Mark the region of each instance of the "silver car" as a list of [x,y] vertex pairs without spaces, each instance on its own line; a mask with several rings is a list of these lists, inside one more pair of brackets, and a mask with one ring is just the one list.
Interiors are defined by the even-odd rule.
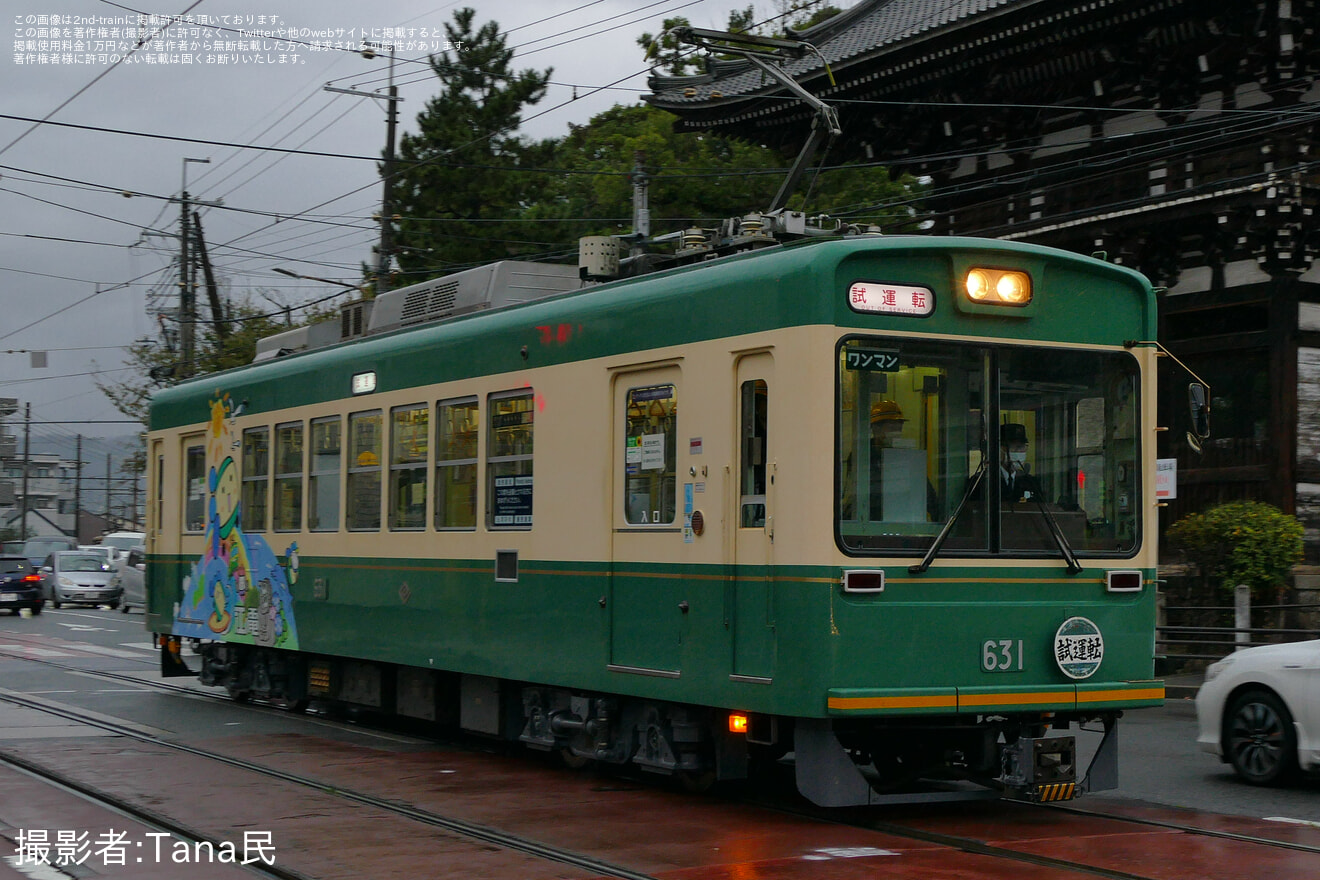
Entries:
[[113,575],[104,555],[73,550],[53,553],[48,557],[41,570],[46,594],[54,608],[59,609],[63,604],[106,605],[113,609],[119,606],[122,594],[122,587],[112,583]]

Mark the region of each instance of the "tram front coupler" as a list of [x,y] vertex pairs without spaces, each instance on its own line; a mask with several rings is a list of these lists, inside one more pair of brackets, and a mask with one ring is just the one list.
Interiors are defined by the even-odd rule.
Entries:
[[1002,781],[1006,798],[1037,803],[1071,800],[1079,794],[1076,770],[1076,742],[1072,735],[1031,737],[1021,736],[1004,746],[1001,757],[1003,770]]

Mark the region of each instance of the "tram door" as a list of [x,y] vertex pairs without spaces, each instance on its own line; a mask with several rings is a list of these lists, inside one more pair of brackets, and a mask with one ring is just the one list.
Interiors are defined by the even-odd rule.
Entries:
[[609,602],[611,669],[670,677],[679,676],[686,612],[691,603],[686,580],[675,576],[672,566],[683,545],[683,514],[677,470],[679,422],[685,411],[679,406],[682,389],[678,366],[622,371],[614,375],[613,405],[612,556]]
[[165,460],[162,441],[154,440],[151,445],[151,456],[152,466],[148,476],[148,492],[151,499],[151,509],[148,515],[148,528],[145,541],[147,553],[151,554],[160,552],[157,542],[165,527],[164,522],[164,492]]
[[738,363],[736,383],[737,398],[736,405],[738,434],[736,491],[737,497],[732,608],[733,620],[733,676],[760,679],[773,679],[776,660],[773,561],[774,521],[774,454],[769,427],[771,423],[771,392],[774,386],[772,357],[766,352],[742,357]]

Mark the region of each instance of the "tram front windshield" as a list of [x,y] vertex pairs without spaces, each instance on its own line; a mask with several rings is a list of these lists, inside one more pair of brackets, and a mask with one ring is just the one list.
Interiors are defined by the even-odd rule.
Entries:
[[944,546],[944,554],[1059,555],[1060,549],[1051,521],[1077,555],[1124,556],[1136,551],[1140,533],[1138,493],[1140,485],[1138,364],[1128,352],[950,343],[887,338],[849,338],[839,347],[837,380],[836,525],[840,547],[854,555],[909,553],[926,549],[962,505]]

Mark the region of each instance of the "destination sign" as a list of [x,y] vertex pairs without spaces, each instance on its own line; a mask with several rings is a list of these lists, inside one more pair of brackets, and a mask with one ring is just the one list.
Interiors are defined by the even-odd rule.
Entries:
[[934,292],[925,287],[875,282],[859,282],[852,283],[848,291],[848,304],[855,311],[867,313],[913,316],[925,316],[932,313],[934,305]]

